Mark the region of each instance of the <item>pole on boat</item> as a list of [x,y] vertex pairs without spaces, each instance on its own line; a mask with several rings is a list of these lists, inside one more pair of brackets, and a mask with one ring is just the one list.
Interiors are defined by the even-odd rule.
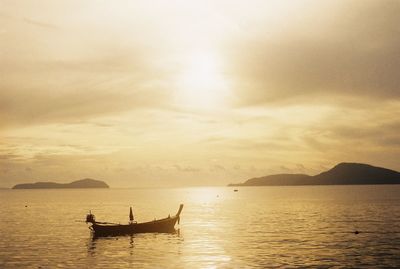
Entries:
[[180,214],[183,208],[183,204],[180,204],[179,210],[178,211],[176,215],[177,219],[178,226],[180,223]]
[[132,210],[132,207],[130,207],[130,212],[129,216],[131,223],[134,219],[133,212]]

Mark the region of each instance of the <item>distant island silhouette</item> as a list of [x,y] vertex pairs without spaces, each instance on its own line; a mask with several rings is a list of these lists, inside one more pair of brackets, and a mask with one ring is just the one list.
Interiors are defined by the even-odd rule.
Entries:
[[314,176],[303,174],[278,174],[255,178],[251,178],[243,183],[235,184],[230,184],[227,186],[284,186],[307,185],[350,185],[373,184],[400,184],[400,173],[396,171],[388,169],[360,163],[340,163],[329,170]]
[[66,183],[44,182],[28,183],[15,185],[12,189],[61,189],[82,188],[109,188],[109,186],[103,181],[88,178],[80,180],[74,181],[70,183]]

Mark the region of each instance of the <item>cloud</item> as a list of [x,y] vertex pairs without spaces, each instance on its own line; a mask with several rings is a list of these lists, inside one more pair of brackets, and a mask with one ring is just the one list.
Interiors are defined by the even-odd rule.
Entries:
[[[163,107],[168,99],[168,89],[161,83],[153,87],[150,82],[157,84],[157,78],[149,78],[151,71],[147,74],[134,64],[133,66],[125,61],[119,61],[115,59],[111,60],[107,57],[89,61],[85,60],[73,61],[58,61],[29,63],[8,68],[4,65],[1,69],[11,76],[5,77],[0,83],[0,87],[4,90],[0,91],[0,127],[59,122],[70,122],[86,120],[100,116],[141,108]],[[133,68],[140,71],[128,72]]]
[[338,143],[346,144],[361,145],[363,149],[380,147],[383,150],[392,150],[397,149],[400,153],[400,136],[398,135],[400,132],[400,121],[392,118],[390,122],[379,121],[372,124],[357,125],[351,124],[334,124],[330,129],[326,128],[326,137],[330,138]]
[[[9,185],[29,179],[54,180],[71,180],[87,177],[109,179],[117,186],[133,186],[222,184],[251,177],[287,171],[315,174],[341,161],[360,161],[398,169],[400,123],[397,118],[400,110],[399,92],[400,48],[400,5],[398,1],[319,1],[311,0],[234,2],[224,1],[184,5],[174,1],[157,5],[135,2],[105,3],[49,0],[41,3],[7,4],[0,14],[0,119],[1,140],[0,161],[1,184]],[[186,69],[194,65],[193,88],[213,88],[212,75],[225,90],[221,103],[212,108],[207,106],[212,97],[179,86]],[[206,107],[198,108],[179,96],[184,90],[202,100]],[[209,56],[211,70],[202,70],[193,55]]]
[[[104,115],[110,115],[131,110],[147,108],[160,108],[166,105],[170,92],[170,83],[167,76],[171,69],[161,66],[157,50],[147,44],[147,40],[143,35],[140,39],[138,34],[104,29],[101,21],[96,21],[92,24],[86,21],[87,17],[77,11],[76,20],[55,16],[50,13],[43,14],[43,20],[30,19],[38,16],[36,5],[28,5],[17,8],[10,5],[5,8],[12,15],[0,14],[0,22],[4,31],[0,37],[1,64],[0,69],[0,128],[12,128],[24,125],[73,122],[92,119]],[[50,7],[56,12],[61,12],[62,8],[49,2]],[[39,26],[27,29],[26,24]],[[75,23],[82,22],[80,29]],[[68,8],[72,8],[66,3],[61,3]],[[44,31],[50,27],[54,31]],[[114,28],[119,25],[112,24]]]
[[28,18],[23,18],[23,21],[27,23],[35,26],[42,27],[47,29],[56,30],[60,28],[55,25],[50,23],[35,20]]
[[[285,29],[278,33],[268,34],[262,28],[255,32],[254,36],[239,35],[228,55],[233,60],[230,64],[230,70],[232,77],[237,77],[236,84],[237,103],[241,105],[266,104],[301,101],[302,103],[325,102],[338,102],[334,97],[342,96],[346,97],[388,99],[400,97],[398,89],[400,78],[397,73],[400,68],[400,37],[398,25],[400,25],[400,6],[398,1],[365,1],[361,2],[339,1],[336,7],[329,11],[323,10],[314,14],[306,14],[300,19],[292,21],[292,27]],[[288,24],[292,18],[287,18]]]
[[21,156],[14,154],[0,154],[0,161],[7,160],[14,160],[21,157]]
[[174,166],[175,169],[181,172],[183,172],[196,173],[202,170],[200,169],[195,167],[189,166],[182,166],[178,164],[177,164],[175,165]]
[[213,164],[212,166],[211,164],[209,168],[211,172],[225,172],[226,170],[226,169],[223,165],[217,164]]

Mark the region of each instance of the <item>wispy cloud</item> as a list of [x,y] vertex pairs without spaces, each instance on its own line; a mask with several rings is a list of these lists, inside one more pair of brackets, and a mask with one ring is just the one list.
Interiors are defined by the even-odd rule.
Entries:
[[400,6],[397,1],[378,1],[349,2],[344,3],[339,1],[330,13],[317,13],[301,18],[291,27],[273,35],[263,34],[264,28],[269,26],[260,24],[255,26],[257,30],[253,36],[239,35],[230,52],[231,68],[237,79],[238,104],[255,104],[262,105],[274,103],[297,102],[312,103],[314,98],[318,102],[339,102],[338,96],[387,99],[400,98],[397,86],[400,82],[399,77],[396,72],[400,67],[400,60],[397,56],[400,52],[400,40],[398,32]]
[[29,24],[40,27],[53,30],[59,30],[59,27],[53,24],[46,22],[44,22],[28,18],[23,18],[23,21]]

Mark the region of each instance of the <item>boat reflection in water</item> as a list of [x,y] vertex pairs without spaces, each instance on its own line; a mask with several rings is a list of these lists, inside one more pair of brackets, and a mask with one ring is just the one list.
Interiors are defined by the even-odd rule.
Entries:
[[111,236],[131,234],[142,233],[171,233],[175,232],[175,226],[180,220],[180,214],[183,208],[183,204],[181,204],[177,213],[175,216],[169,216],[165,218],[151,221],[147,222],[139,223],[133,220],[132,208],[130,208],[130,222],[127,224],[121,224],[105,222],[99,222],[95,220],[95,216],[90,212],[86,217],[86,222],[91,224],[90,228],[93,232],[95,237],[102,236]]

